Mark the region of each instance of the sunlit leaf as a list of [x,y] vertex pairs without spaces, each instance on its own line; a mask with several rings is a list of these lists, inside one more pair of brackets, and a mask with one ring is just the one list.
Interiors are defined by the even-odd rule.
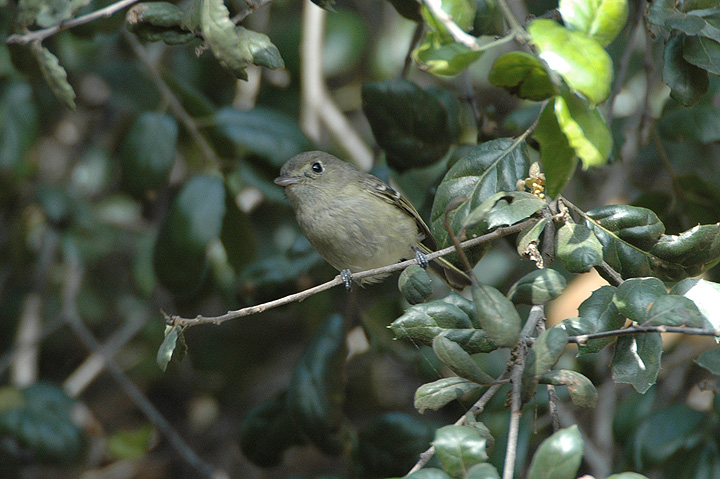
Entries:
[[457,377],[445,378],[421,386],[415,393],[414,406],[421,414],[428,410],[437,410],[455,400],[463,398],[482,389],[482,386],[463,378]]
[[561,429],[543,441],[533,455],[527,477],[529,479],[575,479],[583,456],[584,444],[577,426],[575,425],[565,429]]
[[493,85],[504,88],[513,94],[521,98],[539,101],[555,95],[557,91],[542,64],[535,56],[524,52],[509,52],[496,59],[490,71],[488,79]]
[[572,29],[584,33],[589,37],[594,39],[603,46],[608,45],[620,32],[626,23],[629,9],[627,0],[560,0],[558,9],[563,18],[563,22]]

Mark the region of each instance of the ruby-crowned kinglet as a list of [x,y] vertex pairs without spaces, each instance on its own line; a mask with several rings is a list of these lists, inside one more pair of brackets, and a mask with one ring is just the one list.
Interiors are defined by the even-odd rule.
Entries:
[[[325,152],[315,151],[296,155],[284,164],[275,183],[284,187],[290,204],[296,213],[297,220],[305,235],[322,257],[342,273],[348,287],[350,283],[350,273],[381,267],[406,259],[417,257],[420,263],[428,261],[422,255],[436,249],[436,243],[428,228],[414,207],[396,191],[379,179]],[[461,289],[471,283],[469,277],[442,257],[432,261],[430,265],[452,288]],[[363,283],[377,282],[385,276],[376,276],[364,279]]]

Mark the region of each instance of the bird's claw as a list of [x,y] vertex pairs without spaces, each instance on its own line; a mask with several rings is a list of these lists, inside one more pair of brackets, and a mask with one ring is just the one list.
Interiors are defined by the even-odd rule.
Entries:
[[340,272],[341,279],[342,279],[347,291],[350,292],[352,289],[352,283],[353,277],[351,272],[349,269],[345,269]]
[[422,251],[416,250],[415,253],[415,258],[419,266],[423,268],[423,269],[427,269],[429,266],[429,262],[426,256]]

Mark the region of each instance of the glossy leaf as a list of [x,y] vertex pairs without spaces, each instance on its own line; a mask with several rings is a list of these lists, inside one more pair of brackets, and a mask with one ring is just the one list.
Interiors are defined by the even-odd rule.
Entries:
[[369,122],[378,145],[386,151],[389,165],[400,171],[415,167],[427,166],[441,159],[448,150],[453,139],[450,134],[450,121],[448,112],[443,103],[433,94],[406,80],[386,80],[381,82],[365,83],[362,87],[363,111]]
[[[440,248],[449,246],[451,242],[443,225],[447,205],[457,197],[464,196],[470,198],[449,213],[450,222],[457,231],[473,209],[498,192],[515,190],[518,180],[527,177],[530,161],[525,143],[516,144],[510,139],[499,139],[481,144],[467,151],[448,171],[437,189],[431,213],[430,228]],[[484,247],[473,250],[465,250],[472,264],[476,263],[483,255]],[[469,237],[483,234],[482,226],[467,232]]]
[[120,154],[123,185],[127,191],[134,195],[142,198],[148,193],[165,186],[169,178],[170,172],[175,160],[178,137],[178,124],[172,116],[158,112],[143,112],[135,120],[126,137]]
[[667,295],[667,291],[663,282],[653,276],[646,278],[632,278],[624,282],[618,286],[615,292],[614,302],[620,313],[632,321],[639,323],[644,323],[648,318],[649,310],[655,301],[661,297]]
[[481,284],[472,284],[472,295],[476,310],[476,314],[481,327],[486,332],[489,339],[500,347],[514,347],[518,339],[521,327],[521,319],[513,304],[498,290],[492,286]]
[[463,72],[468,66],[481,57],[484,52],[473,50],[464,45],[447,38],[441,33],[431,31],[426,33],[422,42],[412,53],[413,59],[417,62],[420,69],[441,77],[453,77]]
[[415,305],[407,309],[404,314],[395,320],[390,327],[398,339],[409,339],[424,344],[430,345],[437,334],[447,330],[470,329],[474,327],[471,317],[463,309],[442,300],[434,300],[426,303]]
[[543,110],[533,135],[540,145],[541,160],[546,178],[546,189],[548,196],[553,197],[559,195],[575,173],[579,160],[574,148],[570,144],[567,138],[561,129],[555,113],[555,101],[551,100]]
[[568,336],[567,332],[560,328],[550,328],[540,335],[535,341],[532,348],[535,353],[535,359],[533,365],[526,368],[537,378],[541,377],[546,373],[557,363],[563,352],[568,341]]
[[665,461],[674,454],[697,443],[703,433],[703,423],[708,421],[706,414],[692,409],[684,404],[675,404],[654,414],[644,421],[637,430],[634,442],[639,456],[644,463],[659,464]]
[[700,328],[704,326],[704,318],[695,305],[691,300],[683,296],[669,294],[658,298],[650,307],[645,325],[651,326],[656,325],[679,326],[684,325],[689,327]]
[[649,209],[622,205],[609,205],[588,211],[589,216],[605,229],[613,232],[620,239],[643,250],[648,250],[657,242],[666,229],[655,213]]
[[24,162],[27,151],[36,138],[38,127],[38,116],[36,107],[32,99],[32,91],[30,85],[25,83],[10,83],[4,90],[0,103],[0,171],[12,171]]
[[[614,301],[615,293],[615,288],[610,286],[603,286],[593,292],[590,297],[581,303],[578,309],[579,315],[583,322],[588,327],[580,334],[589,334],[599,332],[615,330],[622,328],[626,321],[625,316],[620,313]],[[594,339],[579,347],[579,354],[596,353],[614,341],[614,337]]]
[[126,17],[127,29],[141,39],[147,41],[162,41],[169,45],[182,44],[197,38],[196,33],[185,25],[185,10],[174,4],[167,2],[144,2],[134,6],[128,10]]
[[493,195],[471,211],[462,224],[462,230],[480,228],[485,231],[491,231],[499,227],[512,225],[530,217],[547,205],[545,201],[530,193],[518,191],[500,192]]
[[603,261],[603,249],[602,245],[598,239],[589,228],[581,224],[577,224],[567,223],[558,230],[556,237],[556,254],[558,259],[560,259],[564,267],[571,273],[581,273],[586,272]]
[[576,425],[565,429],[561,429],[543,441],[533,455],[527,477],[529,479],[575,479],[581,462],[584,450],[584,443]]
[[683,43],[683,57],[687,62],[711,73],[715,75],[720,75],[720,42],[701,36],[687,36]]
[[679,35],[670,38],[667,42],[664,50],[663,73],[663,79],[671,89],[671,97],[680,103],[685,106],[690,106],[696,103],[700,97],[707,92],[709,85],[708,72],[686,61],[683,56],[683,47],[684,35]]
[[648,333],[620,336],[615,347],[615,352],[611,366],[613,379],[619,383],[631,384],[639,393],[644,394],[656,381],[660,366],[660,359],[662,352],[662,339],[660,333]]
[[321,325],[295,367],[288,390],[287,409],[298,429],[321,450],[326,453],[335,455],[339,454],[345,449],[348,440],[343,407],[345,396],[345,362],[347,354],[345,319],[338,315],[333,315]]
[[445,471],[456,477],[462,477],[467,474],[468,469],[474,465],[484,462],[488,459],[486,448],[487,440],[477,428],[468,426],[449,425],[436,430],[434,442],[432,443],[435,448],[435,452]]
[[424,302],[432,293],[432,281],[426,271],[418,265],[409,265],[401,274],[398,280],[398,288],[406,301],[412,305]]
[[706,325],[709,329],[720,329],[720,309],[716,307],[720,302],[720,284],[701,279],[686,279],[679,282],[670,290],[670,294],[677,294],[682,295],[692,300],[707,322]]
[[585,96],[592,104],[596,105],[604,101],[609,96],[613,75],[613,67],[611,58],[599,43],[580,32],[571,31],[551,20],[545,19],[535,19],[527,27],[533,41],[540,52],[540,58],[546,62],[549,68],[557,72],[567,83],[570,87]]
[[535,305],[544,304],[558,297],[563,291],[567,285],[567,280],[559,273],[555,270],[547,268],[543,269],[539,269],[529,273],[512,285],[507,294],[508,298],[516,304],[524,304]]
[[559,127],[567,139],[569,144],[583,163],[583,168],[603,166],[608,160],[612,147],[612,136],[599,110],[589,105],[582,99],[574,95],[563,94],[565,95],[555,97],[553,104],[554,112]]
[[560,0],[558,9],[566,26],[576,31],[582,32],[604,46],[608,45],[622,30],[627,20],[628,12],[628,0]]
[[437,410],[443,407],[452,401],[463,398],[481,390],[482,386],[463,378],[457,377],[445,378],[420,386],[415,393],[414,406],[421,414],[428,410]]
[[461,346],[442,335],[437,335],[433,341],[433,349],[438,358],[456,374],[460,377],[467,379],[476,383],[485,385],[494,383],[495,379],[480,369],[470,355]]
[[39,43],[35,43],[32,49],[41,71],[44,79],[54,94],[64,105],[72,110],[75,110],[75,93],[72,87],[67,80],[67,73],[63,66],[59,64],[59,59],[46,48],[41,46]]
[[687,276],[696,276],[717,264],[720,260],[720,223],[709,225],[698,225],[678,235],[663,235],[649,252],[661,260],[656,266],[655,270],[659,277],[667,276],[677,280],[683,279]]
[[704,368],[710,372],[715,375],[720,375],[720,349],[715,349],[706,351],[699,356],[695,361],[698,365]]
[[498,57],[491,68],[488,79],[493,85],[505,89],[512,94],[524,99],[539,101],[549,98],[557,93],[556,89],[540,61],[535,56],[525,52],[509,52]]
[[598,398],[597,390],[590,380],[585,376],[575,371],[569,370],[555,370],[545,373],[540,379],[540,383],[545,384],[551,384],[555,386],[567,386],[571,401],[578,407],[593,408],[596,406]]

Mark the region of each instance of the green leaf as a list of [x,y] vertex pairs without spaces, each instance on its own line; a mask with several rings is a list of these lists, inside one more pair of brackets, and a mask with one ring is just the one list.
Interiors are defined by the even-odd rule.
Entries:
[[432,281],[426,270],[416,264],[408,267],[401,273],[398,282],[398,288],[405,299],[412,305],[424,302],[432,293]]
[[[456,231],[471,212],[491,196],[502,191],[512,191],[516,189],[517,181],[527,177],[530,163],[526,143],[516,143],[511,139],[504,138],[484,143],[468,150],[448,171],[437,189],[431,213],[430,228],[438,244],[438,248],[443,248],[452,244],[443,225],[447,205],[457,197],[468,196],[468,200],[449,213],[449,218]],[[485,251],[485,247],[465,251],[472,264],[477,263]],[[468,231],[468,237],[484,234],[482,226]],[[450,256],[451,261],[456,262],[458,258]]]
[[499,227],[512,225],[530,217],[547,205],[546,201],[539,198],[531,193],[519,191],[499,192],[493,195],[471,211],[462,224],[462,230],[475,229],[479,226],[484,231],[491,231]]
[[545,384],[550,384],[556,386],[567,386],[570,396],[571,401],[578,407],[595,408],[598,398],[597,390],[589,379],[583,375],[575,371],[569,370],[556,370],[547,372],[540,379],[540,383]]
[[146,425],[139,428],[131,430],[123,430],[116,432],[107,438],[107,446],[109,454],[116,459],[139,459],[143,457],[147,454],[155,429],[153,425]]
[[408,19],[413,21],[418,22],[422,21],[422,17],[420,11],[420,4],[414,0],[388,0],[399,14],[404,17]]
[[376,417],[359,431],[358,438],[357,453],[363,477],[378,477],[401,476],[413,467],[419,454],[428,448],[434,434],[434,427],[414,416],[400,412],[389,412]]
[[481,463],[475,465],[470,468],[467,472],[466,479],[501,479],[496,467],[488,463]]
[[474,324],[467,312],[455,305],[448,303],[441,299],[413,306],[407,309],[404,314],[395,320],[390,327],[398,339],[409,339],[424,344],[430,345],[436,335],[446,330],[461,329],[472,329]]
[[186,25],[186,12],[178,6],[168,2],[146,2],[135,5],[126,13],[126,21],[127,29],[141,39],[147,41],[162,41],[169,45],[182,44],[197,38],[194,29]]
[[664,52],[663,73],[663,79],[667,85],[671,88],[671,97],[680,103],[685,106],[690,106],[696,103],[702,95],[707,92],[709,85],[708,72],[686,61],[683,56],[683,47],[684,35],[678,35],[672,37],[667,41]]
[[701,36],[687,36],[683,43],[683,57],[687,62],[711,73],[715,75],[720,75],[720,42]]
[[558,9],[563,19],[564,24],[573,30],[584,33],[602,45],[607,46],[618,35],[625,25],[628,15],[628,0],[560,0]]
[[509,52],[498,57],[491,68],[488,79],[493,85],[505,89],[512,94],[524,99],[540,101],[557,94],[557,89],[549,77],[542,64],[535,56],[525,52]]
[[489,285],[479,284],[472,284],[472,295],[476,310],[476,314],[481,327],[487,334],[488,338],[497,345],[503,347],[514,347],[518,339],[521,327],[521,319],[513,304],[498,290]]
[[0,171],[12,171],[24,164],[26,153],[36,138],[38,127],[38,117],[36,107],[32,97],[32,90],[29,84],[23,83],[10,83],[4,88],[3,95],[0,99]]
[[603,250],[602,245],[598,239],[589,228],[581,224],[565,223],[558,231],[556,237],[556,254],[568,271],[572,273],[581,273],[586,272],[603,261]]
[[159,281],[174,293],[187,296],[196,292],[203,280],[206,273],[206,249],[208,244],[219,237],[225,210],[225,189],[221,177],[212,175],[196,175],[188,180],[174,200],[167,217],[160,228],[155,245],[153,256],[153,266]]
[[702,18],[696,15],[688,15],[679,11],[675,6],[675,0],[658,0],[650,5],[648,12],[648,18],[649,22],[662,27],[668,30],[679,30],[689,35],[697,35],[703,28],[706,25]]
[[437,335],[433,341],[433,349],[438,358],[460,377],[467,379],[476,383],[486,385],[494,383],[495,379],[480,369],[470,355],[461,346],[442,335]]
[[531,245],[533,245],[539,249],[540,241],[541,243],[540,237],[544,232],[550,218],[542,218],[519,233],[517,237],[517,251],[520,256],[529,256],[531,252]]
[[247,29],[238,25],[235,30],[241,45],[243,49],[247,50],[253,64],[274,70],[284,67],[284,62],[276,46],[272,43],[267,35]]
[[295,367],[288,390],[287,409],[295,424],[319,449],[328,454],[337,455],[344,451],[349,439],[343,408],[345,397],[345,362],[347,354],[345,319],[338,315],[333,315],[321,325]]
[[[676,281],[688,276],[697,276],[712,267],[720,261],[720,223],[709,225],[698,225],[678,235],[663,235],[649,252],[663,261],[656,266],[656,273],[665,273]],[[673,275],[678,272],[678,276]]]
[[684,325],[689,327],[702,328],[705,322],[703,316],[693,302],[689,299],[683,296],[670,294],[660,297],[651,305],[644,325],[651,326],[657,325],[678,326]]
[[595,224],[602,226],[602,228],[612,232],[621,240],[640,249],[649,250],[659,239],[666,229],[655,213],[649,209],[624,205],[608,205],[591,210],[586,214],[595,220]]
[[177,326],[171,326],[167,325],[165,329],[165,336],[163,341],[157,352],[157,363],[161,370],[165,371],[169,362],[170,362],[173,356],[178,339],[181,333],[181,329]]
[[461,73],[471,64],[482,56],[485,51],[476,51],[454,41],[437,32],[431,31],[427,31],[420,45],[412,52],[413,59],[417,62],[420,69],[441,77],[452,77]]
[[571,31],[551,20],[545,19],[536,19],[529,24],[528,31],[540,53],[540,58],[548,64],[549,68],[560,74],[570,87],[584,95],[591,103],[596,105],[604,101],[609,96],[613,75],[613,67],[611,58],[599,43],[580,32]]
[[652,277],[646,278],[633,278],[625,281],[616,288],[614,302],[621,314],[631,320],[641,324],[648,320],[649,311],[654,302],[660,298],[667,295],[667,290],[663,282],[657,278]]
[[125,139],[120,154],[122,173],[122,182],[126,190],[135,196],[144,198],[147,193],[153,192],[167,184],[172,166],[174,165],[178,138],[178,125],[172,116],[158,112],[143,112],[136,118]]
[[437,410],[443,407],[452,401],[463,398],[481,390],[482,386],[463,378],[457,377],[445,378],[420,386],[415,393],[414,406],[421,414],[428,410]]
[[534,342],[532,349],[535,353],[535,357],[534,364],[528,365],[527,369],[535,378],[539,378],[549,371],[557,362],[560,358],[568,341],[568,335],[566,331],[560,328],[550,328],[540,335]]
[[516,304],[524,304],[535,305],[544,304],[558,297],[563,291],[567,285],[567,280],[559,273],[555,270],[546,268],[536,270],[524,276],[510,287],[506,296]]
[[89,3],[89,0],[21,0],[18,2],[19,10],[19,21],[25,26],[35,24],[44,28],[58,25],[63,22],[70,19],[77,10]]
[[[616,288],[609,286],[603,286],[593,292],[590,297],[581,303],[578,309],[579,315],[586,327],[580,334],[589,334],[600,332],[615,330],[622,328],[626,321],[625,316],[620,313],[614,301]],[[596,353],[614,341],[614,337],[594,339],[579,347],[579,354]]]
[[607,479],[649,479],[645,476],[637,473],[631,472],[624,472],[622,473],[610,475]]
[[363,111],[369,122],[378,145],[386,151],[388,164],[400,172],[410,168],[427,166],[441,159],[448,150],[453,139],[450,133],[450,121],[448,112],[443,102],[431,93],[406,80],[387,80],[380,82],[365,83],[362,87],[362,95]]
[[715,375],[720,375],[720,349],[715,349],[706,351],[699,356],[695,361],[695,363],[709,371]]
[[720,112],[717,107],[709,103],[707,104],[703,103],[694,106],[693,108],[678,108],[663,114],[660,123],[660,129],[664,138],[671,141],[681,141],[694,140],[699,141],[704,144],[720,141]]
[[584,450],[584,444],[578,429],[576,425],[565,429],[561,429],[543,441],[534,454],[530,466],[527,479],[575,479],[581,462]]
[[670,290],[670,294],[677,294],[682,295],[692,300],[707,322],[708,329],[720,329],[720,309],[716,307],[720,302],[720,284],[701,279],[686,279],[679,282]]
[[312,0],[313,3],[323,9],[328,11],[333,12],[335,11],[333,7],[335,5],[336,1],[337,0]]
[[240,447],[244,455],[253,463],[261,467],[270,467],[278,465],[282,462],[284,451],[294,445],[302,445],[304,441],[294,425],[293,420],[287,409],[287,391],[283,391],[272,398],[253,407],[244,418],[239,435]]
[[[476,3],[472,0],[440,0],[441,9],[464,31],[468,31],[473,24],[476,10]],[[421,7],[421,13],[423,18],[430,29],[441,34],[447,39],[452,39],[451,35],[442,21],[436,18],[428,8],[423,4]]]
[[560,194],[575,173],[579,159],[574,149],[561,129],[555,114],[555,101],[553,98],[542,111],[536,128],[532,137],[537,140],[540,145],[541,160],[546,178],[546,190],[549,197],[555,197]]
[[611,365],[613,379],[619,383],[631,384],[639,393],[644,394],[656,381],[660,366],[660,360],[662,352],[662,339],[660,333],[646,333],[620,336],[617,342],[614,356]]
[[582,99],[574,95],[565,94],[554,98],[554,112],[560,129],[567,139],[569,144],[583,163],[583,168],[602,166],[607,163],[612,147],[612,136],[601,114],[598,109],[589,105]]
[[401,478],[392,478],[395,479],[452,479],[452,477],[440,469],[432,468],[425,468],[408,475]]
[[61,66],[57,57],[39,43],[34,43],[32,49],[41,71],[44,79],[54,94],[64,105],[72,110],[75,110],[75,93],[72,87],[67,80],[67,71]]
[[684,404],[675,404],[654,414],[644,421],[637,429],[634,442],[642,461],[650,465],[663,463],[677,452],[688,449],[699,441],[703,433],[703,424],[708,418],[704,413],[696,411]]
[[487,439],[478,429],[469,426],[449,425],[436,430],[434,442],[432,443],[435,448],[435,452],[445,471],[456,477],[465,477],[469,468],[476,464],[484,462],[488,459],[486,448]]

